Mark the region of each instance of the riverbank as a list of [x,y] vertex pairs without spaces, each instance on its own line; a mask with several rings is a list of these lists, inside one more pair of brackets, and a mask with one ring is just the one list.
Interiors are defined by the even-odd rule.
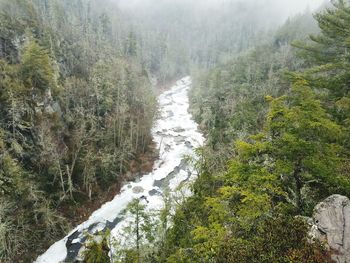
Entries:
[[[149,149],[145,153],[138,156],[128,164],[130,168],[128,172],[122,176],[108,187],[108,189],[101,189],[93,195],[91,201],[86,195],[82,195],[79,199],[79,202],[62,203],[56,210],[62,218],[68,222],[67,228],[71,229],[89,219],[92,213],[100,208],[105,203],[112,201],[114,197],[120,193],[123,186],[124,185],[131,181],[137,180],[140,176],[151,172],[155,162],[159,156],[159,152],[156,143],[152,142],[147,148]],[[45,252],[52,244],[45,243],[40,245],[40,240],[37,244],[37,249],[31,251],[26,258],[18,258],[15,262],[32,262],[39,255]],[[64,236],[60,237],[64,239]]]
[[[188,94],[191,84],[191,79],[187,77],[179,81],[170,89],[162,93],[159,97],[159,117],[152,129],[152,133],[157,151],[159,148],[159,157],[152,167],[152,171],[148,173],[144,173],[134,181],[130,181],[123,185],[111,201],[105,203],[98,209],[91,214],[88,219],[75,228],[64,238],[53,245],[41,256],[37,259],[36,263],[56,263],[64,261],[73,262],[81,253],[84,249],[84,244],[86,240],[86,233],[95,234],[100,231],[111,230],[114,237],[119,239],[118,232],[128,222],[128,218],[121,216],[121,212],[125,209],[130,202],[136,198],[144,198],[147,202],[147,209],[160,209],[163,205],[163,193],[166,188],[170,193],[175,193],[177,188],[183,183],[195,177],[193,170],[184,160],[189,156],[195,156],[194,149],[202,145],[204,140],[203,136],[199,133],[197,125],[193,120],[191,115],[188,111],[189,104],[188,99]],[[148,157],[143,156],[147,162],[141,162],[138,167],[142,170],[151,167]],[[111,192],[107,196],[112,195]]]
[[69,222],[72,226],[78,225],[82,223],[88,219],[94,211],[98,209],[105,203],[111,201],[114,197],[120,193],[122,187],[127,183],[135,180],[141,176],[141,175],[146,174],[151,172],[155,161],[158,159],[159,153],[155,142],[151,142],[153,143],[148,146],[148,150],[143,154],[141,154],[136,158],[128,163],[129,168],[127,173],[123,175],[115,182],[108,187],[108,189],[101,189],[93,196],[91,200],[86,196],[82,197],[84,198],[83,202],[78,202],[74,204],[68,204],[61,206],[58,210]]

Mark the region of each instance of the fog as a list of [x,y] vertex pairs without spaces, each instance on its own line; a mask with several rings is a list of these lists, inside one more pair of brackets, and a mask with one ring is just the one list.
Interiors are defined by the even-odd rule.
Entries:
[[278,0],[274,2],[276,2],[276,6],[281,10],[286,13],[286,14],[291,15],[305,11],[307,9],[311,9],[309,10],[314,11],[317,9],[325,2],[327,1],[323,0]]
[[194,6],[199,9],[204,8],[212,8],[219,7],[226,4],[230,3],[234,3],[240,5],[252,4],[258,6],[263,5],[277,11],[280,14],[287,16],[295,15],[295,14],[303,12],[308,9],[313,11],[320,7],[323,3],[330,0],[110,0],[117,3],[121,9],[135,9],[148,7],[152,8],[156,8],[156,6],[171,2],[174,4],[179,4],[185,6]]
[[118,5],[119,9],[139,20],[143,22],[153,20],[153,25],[163,25],[165,28],[169,22],[172,27],[176,23],[185,23],[191,20],[190,27],[193,21],[205,21],[201,23],[208,23],[219,19],[224,23],[229,20],[234,23],[242,23],[249,26],[249,20],[258,25],[257,31],[262,28],[268,29],[280,25],[290,17],[307,11],[314,12],[325,2],[331,0],[110,0]]
[[[218,64],[223,63],[243,51],[252,48],[259,44],[271,42],[275,32],[290,18],[298,14],[307,15],[312,19],[311,12],[316,12],[324,2],[330,0],[108,0],[117,5],[122,15],[121,21],[132,21],[128,24],[127,31],[135,32],[136,37],[139,41],[139,52],[143,58],[143,62],[148,65],[152,72],[157,71],[163,71],[163,75],[173,71],[173,75],[181,75],[182,70],[187,71],[191,64],[199,65],[203,68],[211,68]],[[149,65],[150,60],[153,64]],[[311,24],[307,25],[312,28]]]

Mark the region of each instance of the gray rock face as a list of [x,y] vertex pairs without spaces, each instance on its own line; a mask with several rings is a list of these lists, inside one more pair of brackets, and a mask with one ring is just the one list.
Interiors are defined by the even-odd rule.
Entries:
[[347,197],[339,195],[332,195],[316,206],[314,210],[313,219],[313,224],[311,231],[311,235],[315,238],[327,242],[332,251],[334,251],[333,258],[337,263],[350,263],[350,201]]

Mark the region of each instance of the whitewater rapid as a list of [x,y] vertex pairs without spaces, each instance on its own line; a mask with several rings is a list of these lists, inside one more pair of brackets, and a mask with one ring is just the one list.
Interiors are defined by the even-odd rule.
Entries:
[[162,195],[164,191],[174,192],[181,183],[193,181],[197,177],[192,168],[185,160],[185,156],[190,156],[195,157],[194,149],[201,146],[204,142],[204,138],[199,131],[197,126],[188,110],[189,106],[188,93],[192,83],[190,77],[185,77],[177,82],[174,86],[160,95],[158,99],[160,114],[152,130],[153,137],[159,149],[159,159],[155,162],[152,172],[143,176],[137,182],[130,182],[124,185],[120,193],[111,201],[106,203],[99,209],[94,212],[87,221],[79,225],[73,230],[63,239],[55,243],[43,254],[36,259],[35,263],[48,263],[71,262],[78,256],[83,244],[86,239],[85,234],[87,232],[93,234],[99,231],[108,229],[112,229],[112,234],[117,235],[118,231],[127,219],[120,216],[121,213],[134,198],[142,198],[146,200],[148,209],[160,209],[163,205],[163,199]]

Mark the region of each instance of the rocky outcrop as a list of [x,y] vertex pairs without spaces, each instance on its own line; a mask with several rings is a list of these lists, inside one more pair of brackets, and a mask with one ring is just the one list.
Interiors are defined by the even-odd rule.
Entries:
[[350,201],[347,197],[339,195],[332,195],[316,206],[314,210],[313,219],[313,225],[311,231],[311,235],[316,239],[326,242],[329,246],[333,254],[333,259],[339,263],[350,263]]

